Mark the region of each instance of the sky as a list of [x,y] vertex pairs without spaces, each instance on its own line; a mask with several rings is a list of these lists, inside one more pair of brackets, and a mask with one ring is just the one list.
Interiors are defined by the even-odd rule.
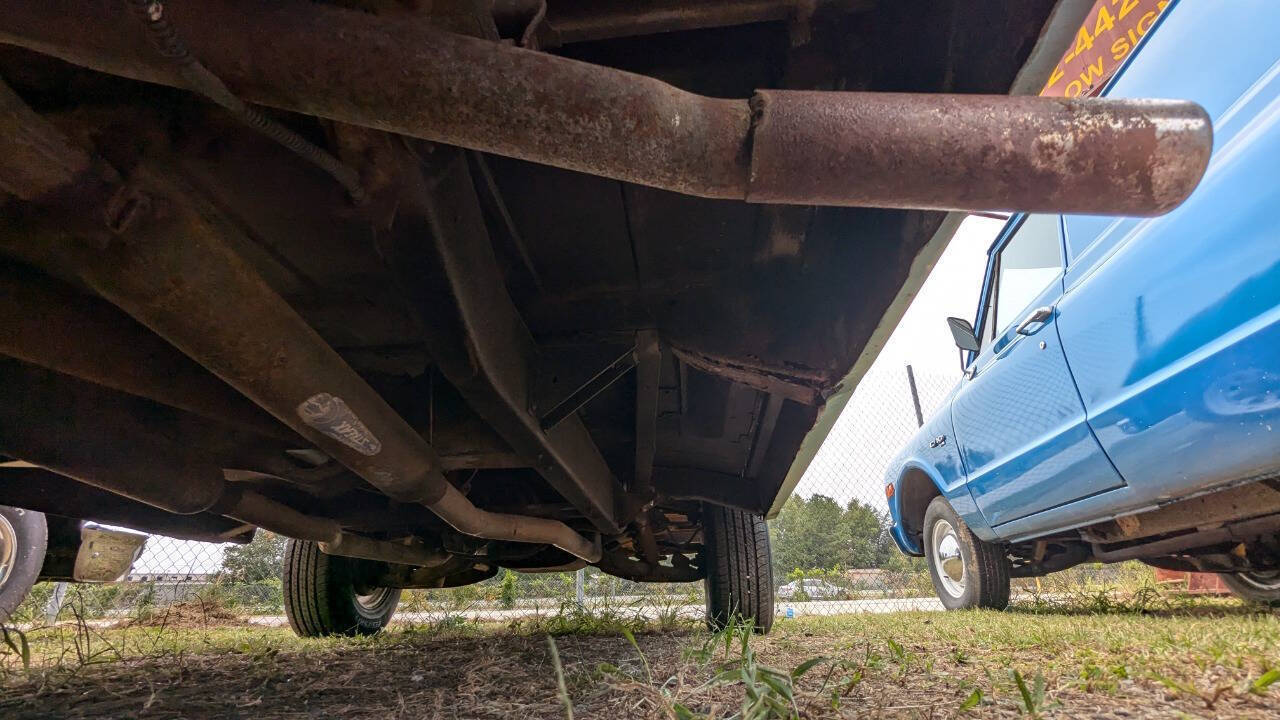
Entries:
[[[797,495],[826,494],[843,503],[855,498],[885,512],[882,478],[886,465],[917,428],[905,371],[906,364],[912,365],[926,418],[960,377],[959,356],[944,320],[949,315],[973,319],[985,265],[986,251],[1004,222],[972,215],[963,222],[859,386],[797,488]],[[152,536],[134,568],[133,573],[215,573],[221,565],[223,546]]]
[[969,215],[964,221],[934,267],[878,357],[872,368],[903,367],[910,362],[917,373],[925,371],[959,378],[959,355],[945,322],[947,316],[961,317],[972,321],[975,314],[981,282],[985,271],[986,253],[1005,221]]

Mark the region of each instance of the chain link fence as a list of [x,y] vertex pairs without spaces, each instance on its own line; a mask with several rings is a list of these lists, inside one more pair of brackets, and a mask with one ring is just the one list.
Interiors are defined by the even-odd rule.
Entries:
[[[883,477],[889,462],[920,425],[945,400],[959,375],[879,363],[867,373],[794,493],[770,527],[778,614],[785,616],[940,609],[923,559],[904,556],[890,538]],[[250,545],[200,543],[152,536],[125,581],[101,585],[40,583],[17,613],[16,622],[37,625],[60,619],[91,622],[173,624],[237,622],[268,626],[285,625],[280,570],[284,539],[261,531]],[[505,571],[484,582],[462,588],[404,591],[396,621],[410,623],[557,621],[583,613],[615,618],[640,618],[671,625],[703,614],[702,584],[640,584],[608,576],[592,568],[578,573],[525,574]],[[1112,566],[1084,565],[1046,578],[1016,581],[1015,602],[1043,603],[1066,597],[1099,597],[1117,588],[1136,591],[1154,582],[1149,568],[1134,563]]]

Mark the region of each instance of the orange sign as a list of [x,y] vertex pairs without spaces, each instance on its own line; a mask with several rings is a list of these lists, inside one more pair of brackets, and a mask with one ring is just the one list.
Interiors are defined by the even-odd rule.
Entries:
[[1121,65],[1168,4],[1168,0],[1098,0],[1075,36],[1073,46],[1069,48],[1055,68],[1040,95],[1064,97],[1088,96],[1097,93]]

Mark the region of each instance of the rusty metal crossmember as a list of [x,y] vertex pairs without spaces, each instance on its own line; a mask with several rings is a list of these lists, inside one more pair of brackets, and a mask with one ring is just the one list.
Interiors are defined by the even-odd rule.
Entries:
[[591,400],[624,376],[637,365],[636,349],[629,349],[545,413],[539,420],[543,430],[548,431],[554,428],[565,419],[580,409]]

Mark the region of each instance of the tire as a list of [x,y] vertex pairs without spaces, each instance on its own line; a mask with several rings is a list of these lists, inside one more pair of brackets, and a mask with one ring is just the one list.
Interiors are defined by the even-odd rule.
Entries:
[[[1002,610],[1007,607],[1010,595],[1009,561],[1003,547],[982,541],[974,535],[942,496],[938,496],[931,501],[925,513],[923,542],[931,578],[937,595],[948,610],[983,608]],[[955,563],[957,559],[962,563],[957,570]]]
[[371,635],[380,631],[387,625],[395,611],[401,592],[398,588],[374,588],[361,595],[362,590],[353,582],[362,561],[323,553],[316,542],[289,539],[285,546],[282,584],[285,614],[293,631],[301,637],[318,637],[332,635]]
[[38,580],[46,556],[48,533],[43,513],[6,506],[0,506],[0,622],[7,621]]
[[1264,604],[1280,603],[1280,571],[1268,571],[1232,574],[1225,573],[1220,575],[1223,581],[1232,592],[1246,601]]
[[769,535],[764,517],[721,506],[705,505],[703,511],[705,538],[704,561],[707,571],[705,580],[706,614],[707,626],[714,631],[722,629],[735,620],[751,622],[755,631],[762,634],[770,631],[774,618],[774,596]]

